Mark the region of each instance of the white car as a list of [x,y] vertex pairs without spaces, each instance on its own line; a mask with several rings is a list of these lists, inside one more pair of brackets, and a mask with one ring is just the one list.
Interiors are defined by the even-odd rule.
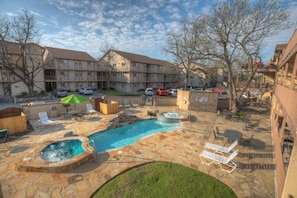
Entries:
[[152,88],[146,88],[145,93],[146,96],[153,96],[154,94],[154,89]]
[[175,96],[177,96],[177,89],[170,89],[169,91],[170,95]]
[[204,91],[204,88],[193,88],[192,91]]
[[93,93],[92,89],[88,88],[81,88],[79,92],[81,93],[79,94],[86,95],[92,95]]

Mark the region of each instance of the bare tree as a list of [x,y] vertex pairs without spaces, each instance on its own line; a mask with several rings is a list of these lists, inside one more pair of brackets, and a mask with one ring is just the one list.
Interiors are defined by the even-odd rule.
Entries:
[[[204,54],[205,59],[206,59],[214,64],[223,66],[228,75],[228,82],[224,86],[230,97],[230,105],[232,112],[236,112],[237,108],[238,102],[243,93],[249,85],[256,73],[257,68],[254,65],[254,61],[256,57],[261,57],[261,53],[263,49],[263,40],[268,37],[274,34],[279,30],[284,28],[288,25],[286,22],[288,18],[287,12],[279,5],[278,0],[260,0],[256,2],[252,2],[244,0],[229,0],[231,1],[224,2],[214,8],[210,14],[205,17],[206,24],[203,29],[198,32],[200,40],[201,41],[199,48],[201,49],[201,42],[204,50],[198,52]],[[241,66],[246,64],[248,79],[242,90],[239,94],[237,93],[238,87],[236,83],[236,78],[238,66]]]
[[196,48],[198,44],[199,40],[198,41],[195,28],[198,28],[192,23],[196,21],[192,19],[185,19],[180,22],[180,27],[178,30],[174,31],[168,33],[166,42],[167,46],[163,49],[165,52],[173,57],[174,64],[177,69],[185,75],[184,84],[184,88],[186,89],[188,85],[188,81],[190,74],[197,72],[199,69],[195,63],[199,60],[199,56],[198,56]]
[[[192,21],[186,25],[181,24],[181,29],[190,26],[186,30],[189,29],[193,30],[190,35],[185,31],[183,35],[176,35],[174,34],[169,36],[170,41],[167,50],[177,59],[183,60],[185,63],[189,60],[207,65],[220,66],[224,68],[224,72],[228,74],[227,83],[221,83],[222,88],[226,90],[230,97],[230,108],[234,114],[237,110],[237,106],[240,98],[255,76],[257,69],[254,65],[254,60],[257,58],[261,59],[261,54],[264,46],[263,43],[264,39],[277,33],[278,30],[282,30],[288,26],[287,20],[288,16],[287,11],[279,5],[279,0],[261,0],[254,2],[243,0],[227,0],[216,6],[206,15],[198,17],[194,23]],[[238,67],[244,66],[247,71],[247,79],[240,93],[237,92],[238,86],[236,79]],[[185,54],[189,54],[192,56],[181,56]],[[193,43],[195,46],[194,48],[189,42]],[[186,50],[189,48],[195,52]],[[188,43],[187,46],[183,43]]]
[[111,65],[111,61],[113,58],[114,54],[109,52],[113,51],[111,50],[116,50],[116,48],[112,45],[106,41],[105,40],[104,44],[99,50],[102,54],[102,58],[99,58],[99,62],[104,63],[104,67],[106,68],[107,74],[107,87],[105,88],[109,89],[110,87],[110,81],[111,75],[115,68]]
[[[41,71],[42,61],[41,56],[41,52],[36,54],[33,49],[37,45],[33,43],[39,36],[38,29],[35,23],[35,19],[33,14],[29,13],[26,9],[10,20],[6,17],[1,17],[0,41],[1,46],[0,46],[2,62],[1,66],[5,69],[11,74],[17,76],[15,81],[21,81],[28,87],[29,94],[33,93],[33,90],[35,86],[34,80],[36,75]],[[11,52],[9,50],[9,45],[18,45],[19,51],[17,60],[12,60],[11,56]]]

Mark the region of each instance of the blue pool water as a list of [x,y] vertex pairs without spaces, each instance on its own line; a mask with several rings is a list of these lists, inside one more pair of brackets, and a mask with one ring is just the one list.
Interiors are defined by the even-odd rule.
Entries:
[[163,123],[156,120],[143,120],[145,121],[140,121],[133,124],[128,125],[118,128],[104,131],[94,134],[89,137],[90,140],[94,140],[97,152],[101,152],[112,149],[119,148],[132,144],[141,138],[158,132],[175,130],[181,127],[183,125],[180,123]]
[[82,146],[82,141],[77,139],[73,139],[71,140],[65,140],[56,142],[51,144],[44,148],[41,152],[41,158],[48,161],[53,162],[60,162],[65,161],[84,152],[85,151],[83,147]]

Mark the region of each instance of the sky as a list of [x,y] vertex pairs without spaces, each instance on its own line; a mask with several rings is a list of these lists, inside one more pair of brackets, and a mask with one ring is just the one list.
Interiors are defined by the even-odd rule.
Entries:
[[[127,52],[149,56],[149,57],[164,60],[169,60],[169,56],[162,51],[166,45],[166,40],[168,32],[176,29],[181,19],[188,17],[194,14],[208,13],[211,7],[221,0],[124,0],[0,0],[0,11],[1,15],[14,16],[24,8],[35,15],[36,22],[40,32],[39,44],[44,47],[45,46],[82,51],[86,52],[96,59],[102,56],[100,49],[107,43],[119,50]],[[275,46],[277,44],[287,43],[297,27],[297,0],[281,0],[282,4],[286,5],[290,16],[290,21],[294,23],[290,28],[279,32],[278,35],[265,39],[265,46],[262,60],[268,60],[273,57]]]

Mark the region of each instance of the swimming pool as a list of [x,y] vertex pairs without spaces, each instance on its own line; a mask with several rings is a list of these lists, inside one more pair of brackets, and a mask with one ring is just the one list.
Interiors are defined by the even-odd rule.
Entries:
[[118,128],[99,132],[90,136],[89,139],[94,140],[97,152],[101,152],[112,149],[119,148],[132,144],[141,138],[158,132],[169,131],[177,129],[183,125],[180,123],[164,123],[154,119],[152,120],[146,120],[137,122],[133,124],[128,125]]

